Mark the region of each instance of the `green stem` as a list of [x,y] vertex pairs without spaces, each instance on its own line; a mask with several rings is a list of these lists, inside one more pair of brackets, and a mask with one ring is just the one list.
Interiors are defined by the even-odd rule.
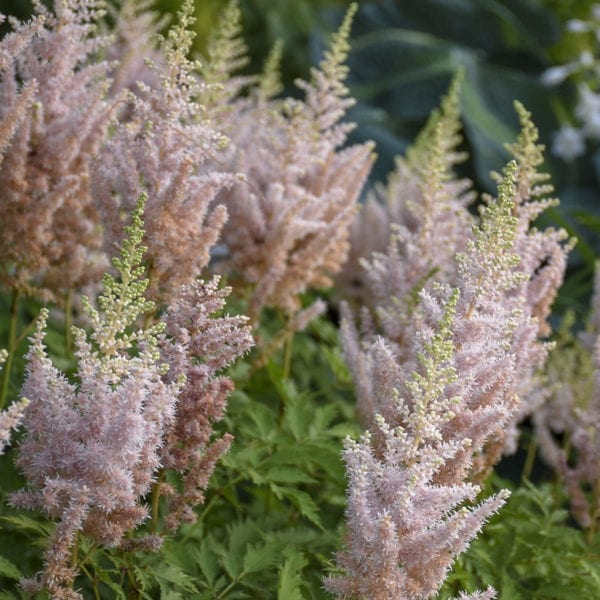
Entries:
[[245,572],[242,572],[217,596],[216,595],[216,600],[218,600],[222,598],[238,583],[246,574]]
[[65,297],[65,336],[66,350],[67,356],[70,356],[72,352],[72,330],[71,332],[72,324],[73,300],[73,291],[69,290]]
[[93,588],[95,599],[96,600],[101,600],[96,579],[94,577],[93,584]]
[[532,432],[529,442],[527,450],[526,458],[523,469],[522,474],[522,479],[530,480],[533,467],[535,460],[537,449],[537,441],[534,433]]
[[160,502],[160,491],[161,485],[164,481],[165,477],[165,471],[161,470],[159,474],[158,479],[153,486],[152,492],[151,525],[150,527],[153,534],[156,534],[158,529],[158,525]]
[[15,341],[15,347],[19,346],[24,339],[30,334],[35,325],[37,321],[38,320],[34,318],[21,332]]
[[291,363],[293,347],[293,340],[294,336],[291,332],[287,337],[285,342],[284,363],[284,378],[287,379],[289,378],[291,370]]
[[11,371],[13,357],[16,350],[16,337],[18,318],[18,306],[20,294],[18,290],[14,289],[12,294],[7,346],[8,355],[2,369],[2,379],[0,395],[0,410],[5,407]]
[[97,580],[96,576],[92,576],[84,564],[80,564],[79,568],[81,569],[81,570],[92,583],[93,587],[94,594],[95,600],[101,600],[97,584]]
[[79,563],[81,566],[85,565],[90,557],[97,548],[97,546],[96,542],[94,542],[88,551],[80,561],[79,559]]
[[141,592],[138,588],[138,584],[135,578],[129,565],[129,561],[126,555],[124,555],[125,569],[126,575],[130,585],[132,594],[128,594],[130,595],[135,594],[139,599],[141,596]]
[[586,530],[586,538],[589,545],[593,543],[597,530],[599,515],[600,489],[600,481],[597,480],[593,485],[592,504],[593,507],[591,513],[591,523],[590,527]]
[[79,552],[79,534],[77,534],[75,540],[74,546],[73,547],[72,554],[71,563],[74,568],[77,568],[79,561],[78,550]]
[[[245,479],[245,476],[239,475],[231,480],[224,486],[215,491],[214,495],[212,497],[205,506],[203,511],[199,516],[196,523],[198,524],[202,522],[210,511],[216,504],[219,498],[223,495],[224,491],[231,487],[235,486],[236,484]],[[186,541],[190,536],[186,536],[183,541]]]

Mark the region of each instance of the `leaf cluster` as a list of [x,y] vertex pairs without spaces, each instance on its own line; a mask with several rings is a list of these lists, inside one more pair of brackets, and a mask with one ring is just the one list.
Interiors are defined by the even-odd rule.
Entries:
[[600,535],[589,541],[582,530],[577,528],[570,519],[561,485],[547,483],[537,486],[525,480],[517,487],[512,483],[495,477],[490,485],[495,488],[511,486],[514,491],[503,509],[487,524],[482,533],[471,545],[468,551],[460,557],[439,598],[447,599],[459,590],[483,589],[490,584],[498,590],[498,600],[563,600],[570,597],[591,600],[600,596],[600,573],[598,566],[600,547]]

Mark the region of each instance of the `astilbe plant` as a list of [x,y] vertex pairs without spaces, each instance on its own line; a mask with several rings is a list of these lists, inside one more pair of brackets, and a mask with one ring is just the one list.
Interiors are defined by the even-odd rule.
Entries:
[[[480,491],[478,486],[457,479],[444,484],[438,481],[439,471],[460,452],[476,450],[469,440],[456,430],[449,437],[443,432],[466,402],[458,396],[451,395],[459,375],[453,365],[454,348],[452,330],[458,294],[454,293],[446,302],[443,315],[433,336],[419,336],[415,343],[419,356],[419,366],[399,387],[403,378],[391,349],[381,340],[373,343],[369,351],[382,390],[386,386],[402,423],[392,424],[379,414],[374,418],[373,433],[367,431],[358,442],[347,440],[344,453],[349,483],[345,548],[338,556],[338,564],[346,573],[326,580],[326,588],[337,596],[378,600],[429,598],[437,592],[457,554],[463,551],[488,517],[502,505],[505,494],[500,494],[471,509],[461,506],[467,501],[473,501]],[[374,436],[380,439],[374,444]]]
[[[421,292],[420,303],[413,317],[418,325],[410,356],[401,360],[382,338],[361,349],[357,344],[345,345],[355,377],[372,395],[372,430],[359,442],[348,442],[344,453],[350,477],[346,549],[338,559],[347,574],[329,584],[334,592],[362,598],[429,598],[437,591],[456,555],[465,548],[485,520],[501,503],[501,495],[487,501],[472,512],[459,505],[476,497],[479,487],[464,482],[482,477],[497,460],[505,439],[505,430],[517,413],[520,401],[515,392],[521,376],[529,370],[542,351],[536,337],[539,322],[511,299],[527,278],[518,268],[521,259],[515,252],[519,236],[519,219],[514,215],[518,193],[518,164],[511,162],[500,185],[498,197],[481,210],[481,221],[462,253],[457,254],[457,285],[452,293],[446,283]],[[387,584],[377,591],[379,580]]]
[[[514,254],[518,257],[513,266],[516,278],[510,287],[498,287],[494,294],[494,301],[503,303],[516,320],[516,329],[511,338],[519,375],[513,382],[514,393],[520,398],[518,409],[503,435],[486,451],[488,466],[496,463],[503,451],[515,451],[518,434],[517,425],[543,402],[544,394],[539,375],[550,347],[544,338],[551,332],[547,321],[552,303],[564,277],[567,256],[572,244],[564,230],[549,228],[541,231],[532,226],[533,221],[547,208],[556,204],[557,200],[545,196],[553,189],[547,182],[548,176],[536,170],[543,161],[542,148],[537,142],[538,133],[525,109],[517,102],[516,107],[522,127],[518,140],[507,148],[515,158],[515,187],[513,212],[515,220]],[[420,224],[443,222],[448,235],[450,252],[439,243],[445,236],[438,237],[437,228],[424,226],[414,228],[414,232],[403,234],[403,244],[393,238],[387,254],[374,253],[371,260],[362,260],[367,271],[365,278],[372,296],[367,305],[375,307],[375,326],[368,326],[360,333],[349,310],[345,307],[342,335],[346,359],[355,376],[359,415],[367,425],[377,411],[385,414],[385,409],[374,405],[373,383],[366,373],[370,368],[360,347],[379,331],[393,346],[399,362],[410,362],[412,355],[411,345],[415,330],[420,327],[419,315],[413,313],[419,289],[429,290],[434,283],[458,284],[466,275],[478,273],[480,288],[489,275],[479,263],[462,264],[467,254],[459,252],[463,243],[467,249],[476,242],[476,235],[468,229],[469,217],[442,202],[441,206],[426,202],[425,210],[432,213],[431,217],[420,216]],[[426,153],[422,146],[411,155],[414,162],[445,151],[441,139],[434,136]],[[455,109],[447,110],[440,123],[456,129],[457,114]],[[436,179],[434,174],[430,184],[436,189],[436,182],[447,179],[443,169]],[[431,163],[434,167],[437,163],[430,159],[420,165],[423,174]],[[447,146],[446,151],[456,152],[456,147]],[[443,131],[438,123],[432,131]],[[461,240],[461,231],[468,239]]]
[[572,333],[573,317],[568,314],[559,333],[556,349],[551,354],[547,369],[546,388],[549,399],[534,415],[535,433],[543,458],[561,476],[569,496],[571,512],[592,540],[600,525],[600,345],[600,332],[597,328],[600,284],[600,271],[597,266],[595,281],[595,291],[587,330],[579,333],[577,337]]
[[[11,72],[14,67],[14,57],[20,53],[30,42],[32,37],[43,28],[43,19],[38,16],[38,18],[26,24],[15,25],[15,31],[4,36],[0,41],[0,81],[7,79],[12,85],[2,84],[2,111],[0,115],[0,165],[5,151],[20,123],[26,118],[27,110],[32,104],[37,85],[35,80],[30,81],[19,88],[16,81],[11,76]],[[5,21],[4,15],[0,14],[0,25]]]
[[353,125],[340,121],[352,102],[344,83],[348,68],[343,64],[347,54],[350,24],[355,7],[350,9],[318,68],[313,69],[310,82],[297,82],[305,94],[304,99],[266,100],[269,84],[251,94],[257,101],[240,114],[245,118],[229,132],[235,154],[235,170],[243,175],[244,181],[219,197],[227,206],[230,216],[222,234],[229,254],[228,266],[250,287],[249,314],[255,322],[264,306],[278,307],[291,317],[301,308],[299,295],[311,288],[330,286],[332,276],[340,269],[348,250],[348,228],[357,208],[356,202],[373,160],[373,149],[370,143],[342,148]]
[[167,430],[161,452],[162,467],[182,474],[181,491],[163,481],[158,491],[169,497],[169,514],[166,519],[166,528],[174,530],[182,523],[194,523],[197,517],[193,509],[204,502],[204,492],[218,458],[229,448],[233,436],[227,433],[215,440],[211,440],[214,423],[224,416],[227,395],[235,388],[232,380],[217,373],[247,351],[254,344],[245,316],[217,316],[213,314],[222,310],[231,288],[219,287],[220,278],[215,276],[210,282],[203,282],[198,280],[183,288],[169,307],[165,316],[167,341],[161,346],[162,358],[170,367],[166,377],[173,382],[185,377],[185,382],[179,394],[175,421]]
[[109,546],[119,545],[125,533],[147,519],[148,510],[141,500],[149,490],[159,464],[164,428],[173,421],[176,398],[183,384],[182,377],[170,382],[164,379],[166,365],[162,362],[158,345],[164,323],[139,328],[137,320],[154,307],[143,295],[147,285],[140,262],[144,250],[140,245],[143,233],[141,217],[143,196],[133,214],[121,257],[112,260],[120,279],[105,275],[98,311],[84,301],[91,328],[91,334],[74,327],[77,368],[73,383],[51,363],[43,343],[48,312],[45,308],[41,312],[27,357],[27,367],[23,393],[30,401],[23,418],[24,435],[18,449],[17,465],[26,477],[28,487],[13,494],[11,500],[13,506],[37,510],[59,521],[45,552],[44,570],[37,578],[22,582],[28,591],[46,589],[52,598],[80,598],[71,588],[76,572],[71,565],[71,551],[81,531],[97,543]]
[[396,340],[401,347],[403,337],[409,338],[410,312],[418,291],[430,278],[439,281],[453,281],[456,277],[453,259],[455,253],[462,250],[473,226],[473,219],[467,208],[474,198],[470,180],[457,178],[454,167],[467,157],[457,149],[462,141],[460,115],[460,85],[463,77],[460,73],[454,79],[448,92],[432,115],[405,157],[397,157],[395,169],[389,177],[387,187],[377,186],[353,222],[350,231],[350,255],[335,283],[345,299],[373,310],[379,328],[389,340]]
[[145,240],[150,283],[149,294],[158,301],[167,303],[182,285],[189,284],[208,263],[212,248],[228,215],[223,205],[209,206],[216,194],[235,180],[234,175],[201,168],[208,158],[212,158],[228,140],[208,120],[200,101],[208,85],[199,76],[200,65],[188,58],[192,43],[193,2],[185,1],[179,14],[179,21],[162,40],[159,50],[162,60],[152,63],[152,70],[159,83],[155,88],[138,81],[141,94],[130,93],[130,117],[116,124],[116,132],[102,149],[93,169],[94,197],[102,216],[105,246],[109,252],[122,238],[124,224],[121,216],[130,212],[139,193],[147,190],[149,199],[145,214]]
[[108,62],[94,60],[109,40],[97,33],[97,22],[103,14],[103,2],[56,1],[53,13],[39,3],[35,3],[36,16],[31,23],[14,24],[15,31],[3,40],[0,61],[0,135],[4,156],[0,166],[0,284],[17,293],[35,294],[40,297],[59,299],[67,291],[98,280],[105,267],[101,246],[101,236],[89,186],[90,161],[105,138],[112,108],[105,98]]

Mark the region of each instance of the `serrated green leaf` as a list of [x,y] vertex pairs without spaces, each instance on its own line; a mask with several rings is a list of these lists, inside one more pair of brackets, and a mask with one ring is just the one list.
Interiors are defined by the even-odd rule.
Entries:
[[203,539],[199,548],[197,547],[192,550],[196,561],[208,584],[213,586],[217,575],[219,571],[219,566],[217,554],[213,550],[216,542],[210,537]]
[[301,553],[295,553],[288,557],[281,570],[279,576],[278,593],[277,600],[303,600],[301,588],[301,573],[308,562]]
[[181,593],[165,587],[161,584],[160,586],[161,594],[160,596],[161,600],[181,600],[185,597]]
[[263,543],[256,546],[249,546],[243,560],[243,572],[247,574],[261,571],[269,569],[275,564],[276,564],[279,553],[279,549],[273,545]]
[[267,371],[271,382],[274,385],[275,389],[284,402],[286,404],[298,396],[298,391],[294,381],[288,377],[285,377],[282,367],[272,361],[270,361],[267,366]]
[[273,485],[272,483],[271,488],[278,497],[285,497],[295,506],[302,515],[321,529],[323,528],[319,514],[318,507],[308,493],[294,488]]
[[116,583],[110,576],[110,574],[102,569],[98,569],[96,572],[96,575],[100,581],[115,593],[114,600],[125,600],[126,596],[121,586]]
[[243,569],[243,558],[245,555],[247,546],[258,537],[258,529],[256,523],[249,521],[241,521],[232,525],[229,529],[229,542],[227,551],[223,556],[223,565],[230,576],[235,579],[240,575]]
[[136,565],[133,566],[133,571],[136,581],[141,587],[143,591],[147,591],[151,589],[158,584],[156,579],[151,571],[143,567]]
[[311,461],[319,466],[331,477],[335,480],[344,480],[345,474],[344,465],[341,456],[341,447],[329,444],[327,445],[314,442],[309,442],[304,445],[305,452]]
[[519,590],[515,581],[514,575],[509,573],[503,569],[501,583],[499,593],[500,591],[499,600],[524,600],[522,595]]
[[268,469],[265,474],[265,480],[277,483],[285,483],[289,484],[296,483],[315,483],[316,480],[300,469],[295,467],[287,466],[276,466]]
[[306,399],[297,395],[287,398],[284,413],[284,424],[292,434],[295,440],[299,441],[308,435],[308,429],[313,419],[310,408],[307,405]]
[[339,411],[337,406],[331,404],[323,406],[316,407],[312,421],[313,428],[318,432],[324,431],[329,432],[331,424],[338,415]]
[[226,467],[233,468],[244,471],[251,467],[257,467],[268,454],[268,450],[265,446],[257,447],[247,446],[249,447],[241,448],[235,447],[221,459],[221,464]]
[[246,412],[250,420],[246,425],[246,427],[251,434],[259,439],[267,441],[271,439],[274,432],[277,428],[274,412],[270,408],[258,402],[253,402]]
[[153,568],[153,572],[161,587],[161,589],[166,589],[163,584],[167,583],[173,585],[176,589],[187,592],[198,592],[193,579],[193,578],[179,567],[175,565],[164,562]]
[[0,517],[1,519],[13,525],[20,530],[33,531],[44,537],[48,537],[55,527],[54,523],[43,523],[24,515],[12,515]]
[[15,580],[19,580],[23,576],[19,568],[6,558],[0,555],[0,576]]
[[327,361],[329,367],[333,373],[337,381],[347,384],[352,383],[352,377],[342,355],[340,348],[338,347],[331,348],[323,346],[321,350]]

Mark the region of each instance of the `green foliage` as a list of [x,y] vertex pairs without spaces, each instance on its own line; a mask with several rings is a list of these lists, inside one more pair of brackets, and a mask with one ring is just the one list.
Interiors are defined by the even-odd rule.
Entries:
[[[321,581],[339,544],[338,531],[345,505],[345,475],[341,457],[342,439],[347,435],[359,435],[354,420],[352,387],[340,353],[336,330],[332,323],[322,318],[292,340],[292,374],[285,375],[283,351],[275,354],[264,367],[257,370],[243,364],[231,370],[238,383],[230,399],[227,415],[221,427],[235,435],[234,445],[217,468],[197,523],[186,526],[167,540],[158,554],[96,547],[82,536],[78,547],[78,565],[81,572],[75,583],[87,598],[179,598],[326,598]],[[4,501],[0,510],[0,588],[18,595],[17,579],[40,570],[42,552],[54,526],[43,517],[15,512]],[[2,461],[3,498],[21,485],[20,478],[9,461]]]
[[336,531],[343,516],[345,483],[341,451],[343,438],[348,434],[357,435],[357,429],[348,423],[353,411],[350,385],[337,379],[335,373],[341,371],[339,349],[330,323],[322,320],[311,326],[307,333],[297,334],[293,340],[292,373],[286,377],[282,356],[278,353],[260,370],[242,373],[230,401],[224,429],[235,434],[235,443],[216,469],[212,487],[197,524],[186,528],[183,541],[197,547],[191,551],[197,558],[199,587],[206,589],[206,598],[273,598],[277,592],[279,598],[324,598],[321,579],[327,564],[338,546]]
[[[81,536],[74,560],[81,573],[75,583],[86,599],[266,599],[291,600],[326,598],[321,577],[334,568],[332,560],[341,543],[346,481],[340,453],[345,436],[358,437],[351,378],[343,361],[334,322],[323,316],[260,365],[258,353],[229,370],[237,385],[220,428],[236,436],[231,449],[218,464],[196,522],[168,535],[159,553],[101,548]],[[554,108],[538,79],[550,56],[566,56],[571,49],[568,41],[557,46],[560,19],[588,14],[590,2],[543,0],[539,2],[426,0],[415,2],[378,1],[361,3],[354,23],[349,62],[351,92],[360,102],[350,117],[359,123],[357,137],[376,139],[381,159],[374,178],[381,179],[420,128],[457,71],[462,71],[462,95],[455,84],[423,135],[442,137],[449,148],[456,141],[459,104],[464,115],[466,141],[471,158],[464,171],[478,180],[478,188],[492,186],[489,172],[507,159],[504,142],[515,137],[518,126],[511,105],[519,97],[531,109],[546,144],[556,126]],[[590,542],[569,518],[567,501],[558,484],[512,484],[512,498],[455,565],[440,598],[493,585],[502,600],[600,598],[600,535]],[[307,42],[311,41],[316,53],[324,31],[330,31],[323,8],[348,3],[331,0],[240,0],[241,17],[253,62],[262,63],[270,50],[260,91],[268,99],[308,71]],[[545,220],[564,227],[579,240],[573,271],[564,288],[558,312],[567,304],[579,318],[584,313],[600,232],[597,204],[600,161],[597,157],[570,171],[550,161],[547,166],[557,174],[563,208],[551,210]],[[8,495],[24,484],[13,464],[14,450],[9,449],[0,463],[0,600],[24,598],[17,581],[42,569],[42,553],[55,525],[37,513],[23,514],[9,507]],[[196,40],[178,31],[167,45],[175,52],[185,53],[193,43],[211,57],[204,74],[219,85],[232,65],[239,66],[245,49],[239,44],[239,13],[232,2],[224,14],[221,36],[212,36],[223,1],[194,2]],[[141,298],[145,284],[139,281],[133,304],[118,305],[121,287],[142,276],[139,226],[135,218],[123,261],[114,263],[122,279],[107,278],[100,308],[120,312],[132,320],[153,308]],[[23,374],[26,338],[40,307],[32,300],[19,303],[7,401],[17,398]],[[74,368],[68,318],[50,320],[45,341],[55,366],[72,373]],[[8,346],[11,299],[0,293],[0,347]],[[283,322],[267,311],[257,337],[270,341],[283,328]],[[331,69],[338,69],[347,50],[347,26],[328,58]],[[580,355],[566,351],[555,360],[589,366]],[[158,8],[176,11],[181,2],[162,0]],[[491,488],[511,487],[510,482],[494,480]],[[557,92],[554,102],[565,101]]]
[[381,156],[374,177],[380,180],[391,168],[391,158],[405,149],[436,105],[459,66],[465,70],[462,99],[466,135],[471,157],[469,170],[476,180],[478,189],[492,189],[488,172],[507,160],[501,141],[513,139],[518,131],[510,103],[516,98],[523,99],[544,129],[550,130],[554,120],[548,101],[548,90],[538,81],[546,59],[544,49],[558,39],[560,25],[550,12],[533,3],[493,2],[428,0],[417,3],[399,3],[391,1],[363,4],[356,18],[349,65],[351,74],[350,87],[360,103],[351,117],[359,123],[357,137],[375,139]]
[[[488,584],[498,589],[498,600],[563,600],[567,598],[579,598],[589,600],[600,597],[600,573],[598,567],[600,556],[600,537],[598,536],[590,543],[586,541],[584,533],[570,522],[562,490],[559,485],[546,484],[535,486],[525,480],[513,493],[502,511],[487,524],[482,535],[473,542],[467,553],[461,556],[441,595],[445,599],[463,589],[484,589]],[[497,479],[493,487],[505,487],[511,483]]]
[[246,45],[242,37],[241,13],[237,0],[231,0],[224,8],[219,16],[219,20],[215,28],[209,36],[207,44],[206,57],[201,64],[200,72],[204,80],[209,86],[202,99],[203,104],[216,105],[220,102],[226,103],[228,99],[226,84],[232,76],[249,62]]

